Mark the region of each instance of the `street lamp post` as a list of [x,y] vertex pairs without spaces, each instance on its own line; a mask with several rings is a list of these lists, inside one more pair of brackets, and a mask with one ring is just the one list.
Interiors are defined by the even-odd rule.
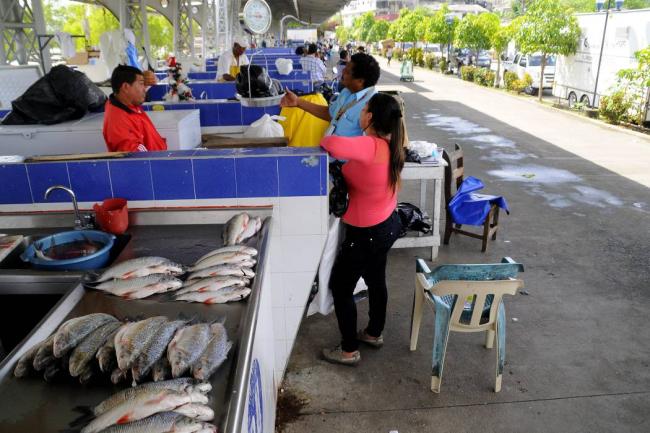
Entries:
[[450,58],[451,42],[452,34],[451,30],[453,23],[454,19],[454,15],[452,14],[446,14],[445,17],[445,21],[449,28],[448,50],[447,51],[447,70],[451,69],[450,68]]
[[[605,42],[608,20],[611,0],[607,0],[606,14],[603,33],[600,50],[596,76],[595,81],[594,93],[592,102],[591,106],[596,107],[597,91],[600,71]],[[597,5],[599,12],[601,9],[603,4],[603,0],[597,1]]]

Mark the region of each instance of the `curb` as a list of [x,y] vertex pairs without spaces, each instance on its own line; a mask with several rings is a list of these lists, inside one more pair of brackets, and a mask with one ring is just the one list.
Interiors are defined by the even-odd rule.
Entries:
[[[521,100],[549,110],[565,114],[570,115],[581,120],[589,122],[597,126],[635,136],[635,137],[650,140],[650,134],[643,133],[626,128],[606,123],[600,120],[589,118],[580,114],[546,105],[543,103],[539,103],[537,99],[526,96],[514,94],[503,89],[483,86],[478,85],[455,78],[454,79],[477,87],[481,89],[486,90]],[[414,70],[419,70],[428,73],[435,73],[435,71],[420,67],[421,66],[414,66]],[[446,79],[451,79],[453,78],[441,73],[437,73],[442,77]],[[388,72],[393,73],[393,71],[386,69]]]

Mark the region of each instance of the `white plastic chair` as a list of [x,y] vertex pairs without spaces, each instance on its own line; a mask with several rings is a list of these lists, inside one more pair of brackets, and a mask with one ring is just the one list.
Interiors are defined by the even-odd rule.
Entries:
[[495,392],[500,392],[505,358],[505,308],[502,301],[503,294],[513,295],[524,286],[523,281],[515,278],[519,272],[523,272],[523,265],[516,263],[508,256],[497,264],[480,264],[442,265],[431,271],[422,259],[417,259],[414,298],[411,327],[410,351],[416,350],[425,298],[433,304],[435,312],[435,323],[431,390],[436,393],[440,392],[441,381],[447,344],[450,331],[465,332],[486,332],[485,347],[491,350],[496,340],[496,369]]

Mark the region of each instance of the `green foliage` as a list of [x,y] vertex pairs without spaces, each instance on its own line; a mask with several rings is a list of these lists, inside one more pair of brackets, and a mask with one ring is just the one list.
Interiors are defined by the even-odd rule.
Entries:
[[525,73],[523,78],[522,81],[525,85],[525,87],[529,87],[532,86],[533,82],[533,80],[530,74],[526,73]]
[[474,81],[474,78],[476,71],[478,68],[474,66],[462,66],[461,69],[461,78],[466,81]]
[[490,35],[489,30],[486,26],[486,22],[481,17],[481,15],[468,14],[459,23],[455,30],[454,45],[463,48],[469,48],[475,51],[489,49],[491,45],[490,40]]
[[459,22],[458,18],[454,17],[452,24],[447,24],[446,20],[446,16],[449,12],[449,6],[445,3],[434,15],[424,22],[425,34],[424,40],[431,43],[435,43],[446,44],[453,39],[454,32]]
[[634,53],[638,63],[636,68],[625,69],[618,71],[618,76],[617,89],[625,95],[626,103],[630,105],[628,116],[631,122],[642,125],[645,119],[645,107],[648,87],[650,87],[650,46]]
[[414,42],[424,39],[424,34],[418,33],[418,29],[422,29],[419,25],[429,14],[429,10],[422,8],[417,8],[412,11],[406,8],[401,10],[399,18],[392,23],[389,30],[388,36],[400,42]]
[[351,37],[350,34],[350,30],[346,27],[342,25],[338,25],[335,30],[336,38],[339,44],[343,46],[349,42]]
[[375,42],[379,42],[387,38],[388,31],[390,26],[390,23],[384,20],[376,20],[371,28],[370,32],[368,34],[368,39],[365,41],[371,43]]
[[446,59],[442,58],[439,63],[439,67],[441,72],[444,73],[447,71],[447,63]]
[[394,59],[399,60],[397,61],[402,61],[404,56],[404,52],[403,49],[395,47],[393,51],[393,55]]
[[406,56],[408,59],[412,60],[414,65],[419,66],[424,66],[424,56],[423,49],[421,48],[417,48],[413,47],[413,48],[408,49]]
[[368,42],[368,36],[375,22],[374,16],[372,12],[368,12],[354,19],[352,30],[352,34],[355,40],[360,41]]
[[431,70],[436,66],[438,58],[432,53],[425,53],[423,57],[424,62],[424,66]]
[[606,119],[607,122],[613,124],[618,124],[625,119],[627,112],[631,109],[632,105],[623,90],[618,90],[608,96],[604,96],[600,99],[599,114]]
[[518,77],[516,73],[511,71],[506,71],[504,75],[504,80],[505,88],[508,90],[514,90],[513,87],[513,83],[518,80]]
[[492,87],[495,79],[495,73],[487,68],[477,68],[474,72],[474,82],[478,84],[483,86]]

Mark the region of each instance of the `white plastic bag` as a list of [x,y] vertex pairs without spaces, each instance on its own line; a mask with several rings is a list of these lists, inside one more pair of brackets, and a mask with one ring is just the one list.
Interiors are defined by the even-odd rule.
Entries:
[[278,58],[275,62],[276,67],[280,75],[286,75],[290,74],[293,70],[293,63],[292,59]]
[[244,132],[244,137],[251,138],[260,138],[283,137],[284,133],[283,127],[275,120],[285,120],[284,117],[275,115],[271,116],[268,114],[264,114],[261,118],[252,123]]

